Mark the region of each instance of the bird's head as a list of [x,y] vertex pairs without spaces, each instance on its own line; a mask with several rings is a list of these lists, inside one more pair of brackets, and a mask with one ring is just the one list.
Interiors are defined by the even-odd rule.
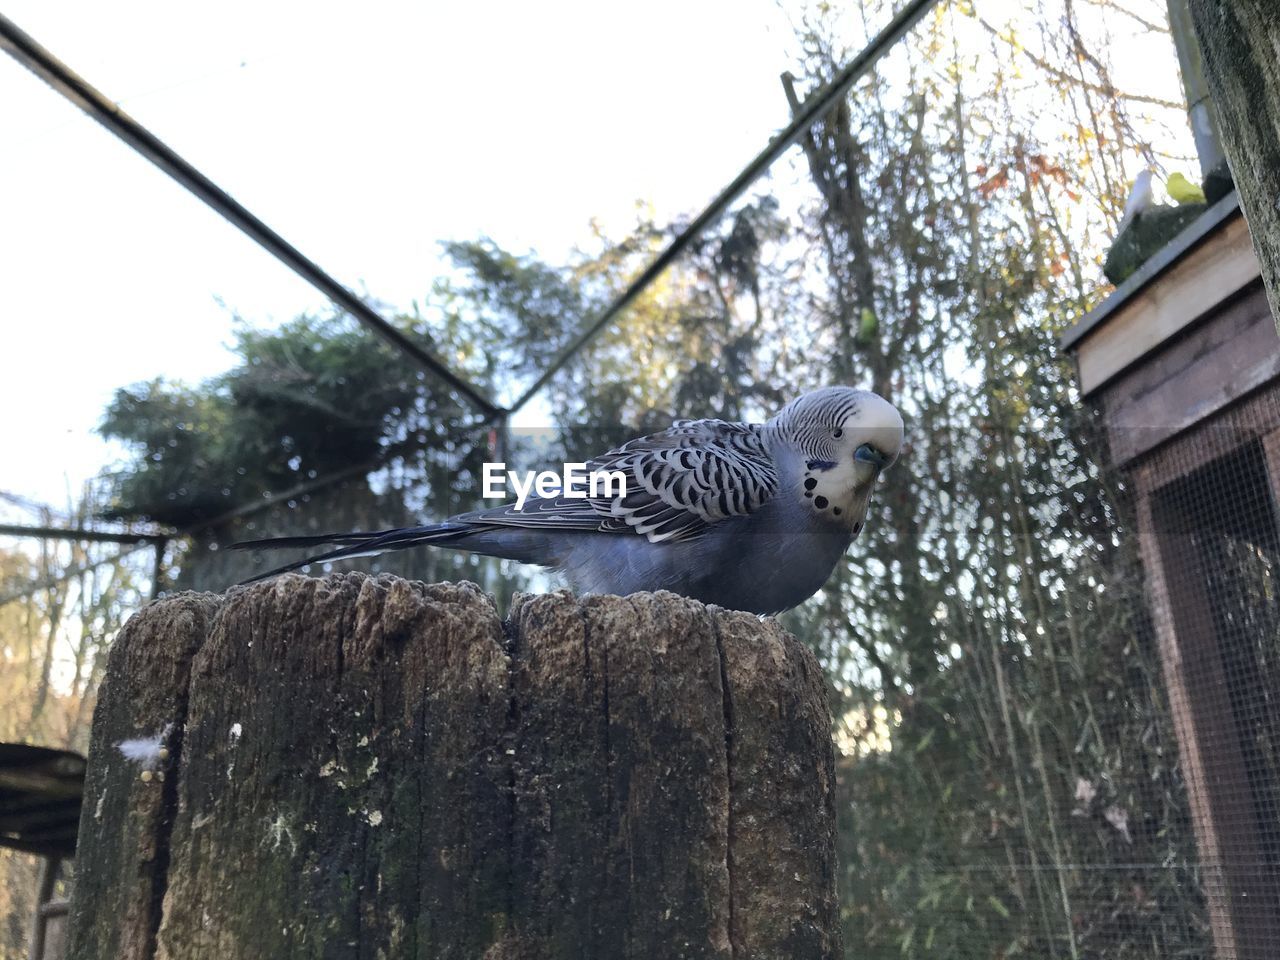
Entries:
[[837,526],[848,528],[855,536],[861,530],[872,490],[879,474],[896,460],[902,446],[904,429],[902,417],[894,406],[873,392],[844,387],[830,387],[804,394],[786,406],[768,425],[795,458],[797,492],[816,512]]

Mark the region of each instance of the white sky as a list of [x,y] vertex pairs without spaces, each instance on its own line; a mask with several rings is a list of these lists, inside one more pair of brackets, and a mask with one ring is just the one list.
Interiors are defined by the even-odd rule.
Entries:
[[[701,208],[788,119],[778,77],[790,64],[794,31],[774,0],[651,0],[647,4],[611,2],[368,3],[362,4],[229,2],[213,5],[0,0],[4,13],[342,282],[398,309],[424,297],[440,269],[438,242],[490,236],[506,247],[558,260],[587,238],[592,216],[617,235],[631,223],[636,200],[651,202],[659,223]],[[0,55],[0,477],[0,490],[60,506],[116,453],[92,432],[115,388],[159,375],[195,382],[230,367],[231,310],[263,326],[325,305],[309,286],[7,56]],[[1172,48],[1163,37],[1112,38],[1134,54],[1113,59],[1121,86],[1178,96]],[[986,0],[981,9],[998,24],[1018,3]]]
[[[347,5],[226,2],[214,5],[6,0],[6,15],[341,281],[400,308],[423,296],[439,268],[437,242],[488,235],[509,247],[559,259],[585,238],[591,216],[623,229],[638,198],[652,202],[662,220],[701,207],[788,119],[777,76],[787,67],[792,31],[772,0],[652,0],[644,5],[594,2],[377,4]],[[63,506],[67,493],[109,460],[113,452],[91,432],[115,387],[158,375],[195,381],[228,368],[229,308],[263,324],[323,306],[322,299],[282,266],[7,56],[0,56],[0,411],[0,489]]]

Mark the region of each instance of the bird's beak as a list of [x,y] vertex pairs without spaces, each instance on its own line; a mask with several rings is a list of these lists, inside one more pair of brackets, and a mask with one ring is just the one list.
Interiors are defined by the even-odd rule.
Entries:
[[860,462],[867,463],[873,466],[878,473],[888,462],[888,458],[882,453],[870,444],[863,444],[857,448],[854,454],[854,459]]

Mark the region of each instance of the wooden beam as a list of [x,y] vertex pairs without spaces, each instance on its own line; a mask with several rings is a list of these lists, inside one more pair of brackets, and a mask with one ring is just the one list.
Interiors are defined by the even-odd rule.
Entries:
[[1273,0],[1190,0],[1191,14],[1204,59],[1204,71],[1216,107],[1224,148],[1258,256],[1273,314],[1280,321],[1280,70],[1276,66],[1280,40],[1280,4]]
[[1099,395],[1104,410],[1113,465],[1124,465],[1182,432],[1210,422],[1210,418],[1280,377],[1280,343],[1264,292],[1259,283],[1218,311],[1210,321],[1199,324],[1108,384]]
[[1078,344],[1077,348],[1081,393],[1090,395],[1134,363],[1220,306],[1223,302],[1258,278],[1260,270],[1245,221],[1235,216],[1169,268],[1161,278],[1140,291]]
[[1210,789],[1211,781],[1205,747],[1200,738],[1194,707],[1196,700],[1182,655],[1171,599],[1170,578],[1157,529],[1161,521],[1150,497],[1144,493],[1139,497],[1137,505],[1140,550],[1146,575],[1146,589],[1153,620],[1168,699],[1178,744],[1183,778],[1187,789],[1202,870],[1202,885],[1205,892],[1216,957],[1233,958],[1238,956],[1236,932],[1231,916],[1230,899],[1222,873],[1224,844]]
[[[1215,615],[1207,568],[1204,537],[1222,536],[1219,517],[1205,517],[1206,499],[1181,486],[1192,481],[1139,471],[1135,476],[1138,488],[1138,530],[1149,601],[1200,855],[1201,873],[1217,958],[1271,957],[1274,944],[1280,941],[1280,920],[1273,911],[1271,867],[1265,863],[1266,835],[1270,828],[1255,805],[1247,738],[1253,735],[1242,729],[1238,705],[1257,695],[1257,663],[1242,671],[1229,652],[1240,645],[1241,637]],[[1214,477],[1215,490],[1223,478]]]
[[1209,421],[1198,424],[1128,464],[1126,468],[1138,489],[1150,491],[1177,478],[1186,476],[1214,461],[1230,454],[1270,433],[1280,422],[1280,382],[1274,381],[1216,414]]
[[1273,498],[1273,509],[1276,513],[1278,519],[1280,519],[1280,423],[1277,428],[1262,438],[1262,444],[1269,484]]
[[47,857],[42,864],[38,886],[36,911],[34,916],[29,956],[33,960],[50,960],[61,955],[61,950],[55,951],[48,949],[50,921],[51,915],[45,909],[53,899],[54,890],[61,868],[61,857]]

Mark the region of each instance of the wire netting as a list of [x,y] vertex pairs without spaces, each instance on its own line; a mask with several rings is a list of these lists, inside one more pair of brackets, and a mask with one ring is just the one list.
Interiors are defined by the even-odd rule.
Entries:
[[1140,517],[1149,528],[1143,542],[1149,592],[1171,709],[1177,726],[1203,885],[1217,956],[1264,957],[1280,955],[1280,670],[1280,598],[1277,594],[1280,554],[1277,508],[1280,485],[1280,395],[1272,388],[1179,440],[1140,467],[1148,502]]

